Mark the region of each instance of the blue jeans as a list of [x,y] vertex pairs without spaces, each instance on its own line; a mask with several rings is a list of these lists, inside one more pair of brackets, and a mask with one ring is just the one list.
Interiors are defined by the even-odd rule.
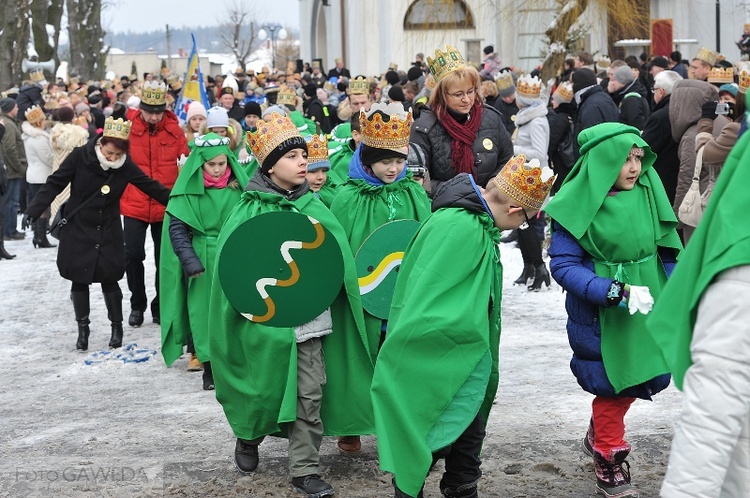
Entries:
[[20,199],[20,190],[21,184],[24,180],[20,178],[7,180],[5,199],[5,202],[3,207],[4,211],[3,234],[5,238],[12,236],[17,232],[17,223],[18,207]]

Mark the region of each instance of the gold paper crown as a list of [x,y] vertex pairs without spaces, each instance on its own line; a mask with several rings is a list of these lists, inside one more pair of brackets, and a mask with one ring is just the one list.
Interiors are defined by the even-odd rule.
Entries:
[[539,165],[539,161],[535,159],[527,163],[525,155],[521,154],[510,159],[500,172],[492,181],[498,188],[512,199],[533,211],[539,211],[552,188],[555,178],[553,174],[545,181],[542,174],[543,170]]
[[506,90],[515,87],[515,85],[511,71],[501,71],[497,76],[495,81],[498,89],[500,91]]
[[398,64],[391,62],[388,67],[389,70],[397,71],[398,69]]
[[745,95],[748,88],[750,85],[750,65],[747,64],[739,68],[738,79],[739,92]]
[[255,131],[247,131],[246,136],[247,145],[261,165],[269,154],[279,145],[290,138],[297,137],[301,137],[298,129],[289,118],[276,112],[271,112],[269,121],[259,121]]
[[296,108],[297,104],[297,96],[293,89],[283,86],[279,90],[277,96],[277,104],[282,105],[288,105]]
[[104,137],[115,138],[124,140],[128,140],[131,126],[131,121],[125,121],[121,118],[114,120],[111,116],[106,119],[103,134]]
[[449,73],[466,65],[465,61],[459,51],[450,45],[446,45],[446,53],[439,49],[436,50],[434,59],[427,57],[427,62],[430,72],[433,76],[436,82],[438,82],[444,78]]
[[43,111],[38,105],[35,105],[26,110],[24,114],[27,121],[33,124],[43,121],[46,117]]
[[358,77],[350,80],[349,85],[349,95],[369,95],[370,83],[366,78],[362,77]]
[[609,68],[611,64],[611,60],[608,56],[604,55],[602,55],[596,62],[596,64],[597,68],[604,69]]
[[167,89],[165,83],[152,80],[153,81],[147,81],[142,85],[141,94],[141,103],[148,105],[157,106],[164,105],[166,102],[166,97]]
[[38,70],[31,71],[29,74],[30,80],[34,82],[39,83],[45,80],[45,77],[42,69],[36,69]]
[[709,83],[721,83],[721,84],[734,82],[734,72],[732,67],[722,68],[724,67],[712,67],[709,73],[708,80]]
[[539,98],[542,90],[542,81],[537,77],[526,74],[519,78],[516,84],[516,93],[521,97],[532,99]]
[[397,149],[408,147],[411,128],[413,120],[411,111],[406,112],[400,102],[393,102],[388,104],[380,103],[373,104],[369,111],[361,110],[359,118],[362,141],[367,146],[383,149]]
[[325,135],[313,134],[305,137],[305,141],[307,142],[308,152],[308,165],[329,160],[328,155],[328,143]]
[[695,58],[704,61],[712,66],[716,64],[717,53],[707,48],[703,47],[696,54]]
[[553,95],[559,102],[564,103],[569,103],[573,100],[574,96],[573,88],[571,82],[562,82],[556,89]]

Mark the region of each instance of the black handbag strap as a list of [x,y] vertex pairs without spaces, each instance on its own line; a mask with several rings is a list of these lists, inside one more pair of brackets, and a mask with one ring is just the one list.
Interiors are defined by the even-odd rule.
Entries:
[[94,192],[94,193],[80,204],[68,214],[64,215],[61,219],[59,223],[63,225],[67,224],[68,221],[73,218],[73,216],[89,203],[91,201],[100,194],[103,187],[107,185],[113,179],[114,172],[112,172],[99,190]]

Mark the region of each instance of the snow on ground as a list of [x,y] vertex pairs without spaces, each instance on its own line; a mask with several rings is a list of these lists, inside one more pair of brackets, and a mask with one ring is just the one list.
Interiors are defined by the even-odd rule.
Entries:
[[[56,249],[33,249],[29,234],[25,241],[5,241],[6,248],[18,258],[0,261],[0,350],[2,382],[0,386],[0,497],[207,497],[299,497],[288,483],[285,440],[268,438],[261,447],[261,464],[253,476],[240,476],[233,467],[234,437],[212,392],[201,391],[201,373],[186,372],[186,356],[167,369],[159,354],[138,364],[111,358],[89,365],[83,361],[97,351],[107,351],[109,324],[98,284],[92,285],[90,350],[86,353],[75,351],[76,325],[69,297],[69,283],[60,277],[55,266]],[[550,290],[533,293],[512,284],[522,268],[520,253],[512,244],[502,244],[502,259],[504,266],[503,326],[500,355],[501,381],[484,448],[480,494],[485,497],[594,497],[593,463],[580,452],[580,442],[588,425],[591,397],[580,389],[569,369],[570,352],[565,332],[564,295],[554,281]],[[657,497],[682,397],[672,386],[651,402],[637,401],[626,419],[628,437],[634,448],[630,459],[633,478],[643,497]],[[391,476],[378,470],[375,437],[364,437],[362,454],[354,458],[338,454],[335,438],[325,438],[321,450],[322,475],[334,485],[338,497],[392,497]],[[135,343],[139,349],[159,351],[160,333],[147,311],[143,328],[125,327],[124,344]],[[440,463],[426,481],[425,497],[439,497]],[[125,321],[129,312],[129,293],[123,279]],[[153,282],[153,259],[147,258],[147,281]]]

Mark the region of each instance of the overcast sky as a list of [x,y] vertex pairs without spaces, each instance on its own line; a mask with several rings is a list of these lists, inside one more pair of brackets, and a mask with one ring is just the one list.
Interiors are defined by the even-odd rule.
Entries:
[[102,12],[102,25],[107,32],[146,32],[156,30],[164,30],[166,24],[176,27],[209,26],[222,24],[224,19],[228,17],[228,6],[238,4],[245,5],[251,17],[258,21],[275,21],[286,27],[299,28],[299,0],[219,0],[215,2],[199,0],[113,0]]

